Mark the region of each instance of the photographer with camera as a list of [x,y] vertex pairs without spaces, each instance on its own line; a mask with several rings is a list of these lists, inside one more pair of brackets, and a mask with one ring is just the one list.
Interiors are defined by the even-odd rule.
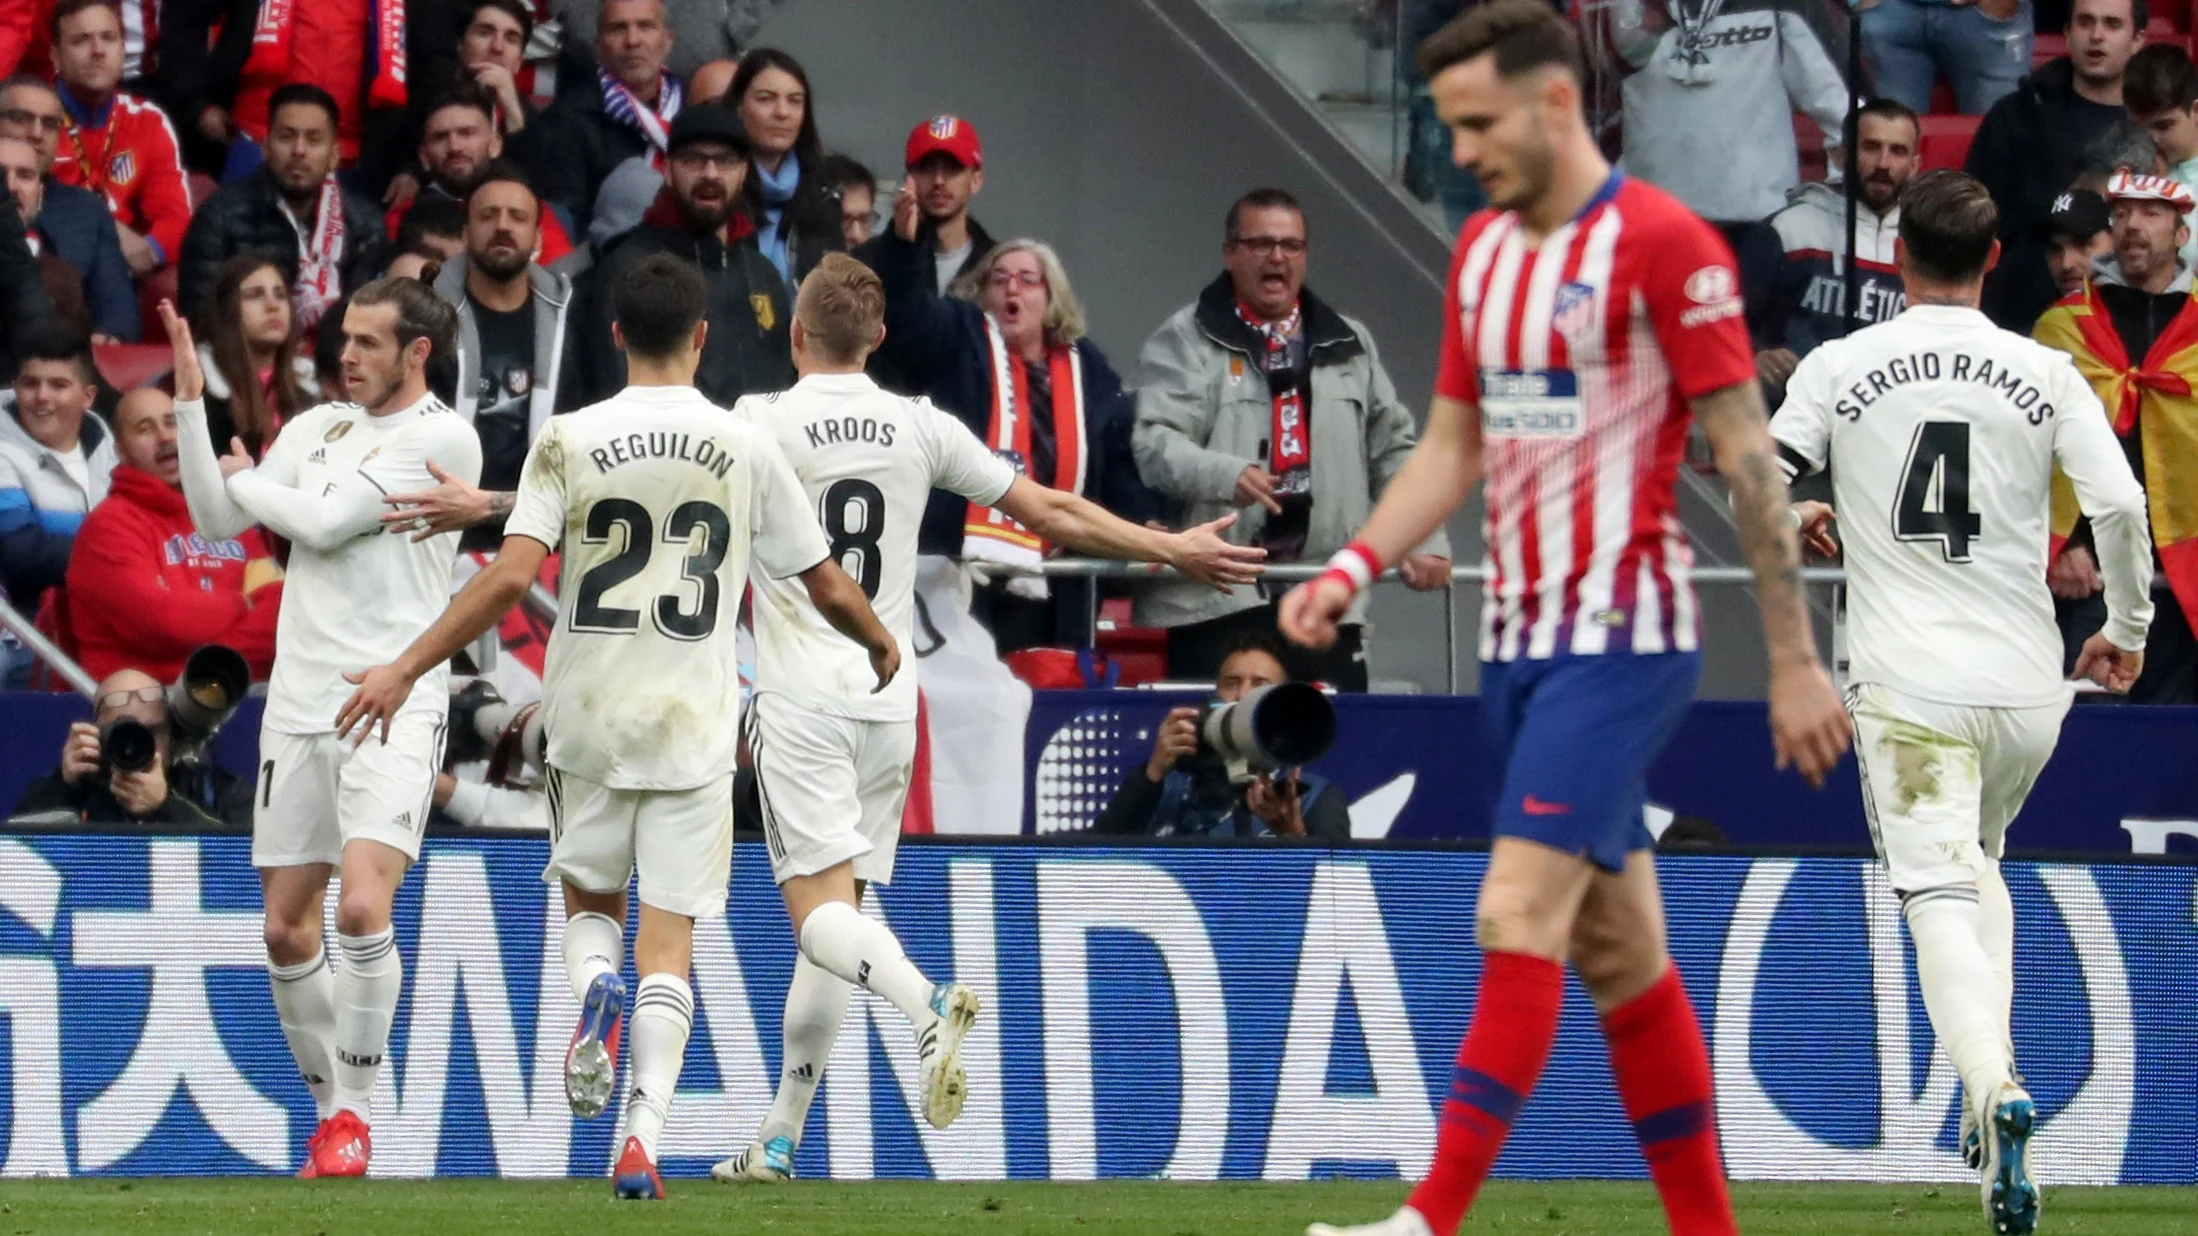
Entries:
[[1184,706],[1171,709],[1159,728],[1152,754],[1144,765],[1131,770],[1094,825],[1095,834],[1232,837],[1314,837],[1339,842],[1350,838],[1349,805],[1340,789],[1301,768],[1325,750],[1334,735],[1334,709],[1314,687],[1290,684],[1278,639],[1263,632],[1244,632],[1229,642],[1221,662],[1213,699],[1203,708]]
[[250,829],[252,787],[233,773],[198,757],[203,735],[190,742],[176,742],[178,727],[170,709],[171,691],[145,672],[126,668],[111,675],[100,684],[94,721],[73,723],[63,747],[58,771],[32,784],[14,810],[13,823],[68,823],[190,829],[211,828]]

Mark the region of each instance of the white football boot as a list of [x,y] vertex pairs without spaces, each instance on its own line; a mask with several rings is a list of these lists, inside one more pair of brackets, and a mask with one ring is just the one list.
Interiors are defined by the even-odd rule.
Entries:
[[966,1076],[960,1060],[960,1048],[982,1005],[976,993],[960,983],[941,983],[935,989],[931,1000],[932,1020],[917,1029],[917,1042],[923,1087],[925,1119],[935,1128],[945,1130],[960,1116],[966,1097]]
[[1432,1236],[1432,1231],[1426,1220],[1417,1210],[1407,1206],[1401,1208],[1388,1218],[1374,1223],[1356,1226],[1338,1227],[1323,1223],[1312,1223],[1306,1230],[1306,1236]]

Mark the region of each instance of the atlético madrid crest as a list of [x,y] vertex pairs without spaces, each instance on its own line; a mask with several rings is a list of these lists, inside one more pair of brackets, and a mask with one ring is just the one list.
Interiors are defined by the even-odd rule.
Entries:
[[134,159],[130,151],[123,151],[115,154],[109,161],[108,180],[115,184],[126,184],[134,178],[135,170]]
[[752,310],[760,328],[767,332],[775,327],[775,307],[769,295],[765,293],[754,293],[749,297]]

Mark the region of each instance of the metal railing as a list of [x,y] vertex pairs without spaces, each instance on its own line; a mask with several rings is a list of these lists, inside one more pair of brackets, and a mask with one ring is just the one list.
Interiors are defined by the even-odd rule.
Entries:
[[96,698],[98,684],[82,667],[37,629],[34,622],[24,617],[4,599],[0,599],[0,625],[10,632],[36,657],[66,681],[70,687],[88,700]]

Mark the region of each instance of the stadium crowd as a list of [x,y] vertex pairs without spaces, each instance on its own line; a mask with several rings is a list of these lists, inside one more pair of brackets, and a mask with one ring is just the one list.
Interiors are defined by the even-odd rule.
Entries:
[[[1398,393],[1365,326],[1307,283],[1316,225],[1284,190],[1252,189],[1227,212],[1218,270],[1128,358],[1102,353],[1055,248],[978,222],[988,169],[976,128],[951,114],[913,124],[897,184],[828,147],[807,72],[785,52],[746,45],[776,6],[766,0],[414,0],[394,41],[374,0],[0,0],[0,401],[0,584],[99,677],[139,669],[164,682],[192,646],[226,642],[265,674],[282,587],[271,538],[213,542],[196,533],[177,486],[174,417],[160,371],[115,346],[160,339],[154,307],[171,298],[197,330],[214,435],[260,456],[292,416],[341,390],[345,294],[384,272],[422,278],[459,311],[459,346],[436,364],[438,393],[477,428],[484,453],[479,487],[446,482],[422,509],[496,514],[543,424],[624,384],[606,288],[643,257],[668,252],[702,269],[712,302],[699,387],[717,403],[788,386],[791,291],[826,252],[854,251],[886,282],[888,337],[871,370],[889,389],[926,395],[1037,479],[1086,495],[1125,517],[1182,527],[1235,509],[1234,538],[1267,546],[1273,561],[1320,562],[1343,545],[1413,445],[1415,392]],[[2192,188],[2198,188],[2198,74],[2189,57],[2188,11],[2154,13],[2146,0],[1875,0],[1860,6],[1863,82],[1847,80],[1844,18],[1803,0],[1620,0],[1582,10],[1606,139],[1629,172],[1666,187],[1726,233],[1739,256],[1760,375],[1773,396],[1811,347],[1905,307],[1892,252],[1902,186],[1924,166],[1966,162],[2000,204],[2003,253],[1987,294],[1994,319],[2067,349],[2101,393],[2151,499],[2163,600],[2136,700],[2198,703],[2198,306],[2192,301]],[[974,561],[976,613],[1002,653],[1086,642],[1087,584],[983,570],[1021,560],[973,531],[982,516],[940,492],[923,520],[922,552]],[[1167,633],[1166,676],[1204,682],[1276,620],[1271,599],[1155,582],[1137,595],[1137,621]],[[2102,618],[2096,562],[2069,505],[2049,573],[2072,653]],[[1329,654],[1284,650],[1288,675],[1367,689],[1362,610]],[[1450,548],[1439,535],[1399,565],[1412,588],[1448,587]],[[1846,306],[1848,145],[1857,177],[1857,304]],[[1435,177],[1452,212],[1471,204],[1471,179]],[[477,564],[502,536],[494,518],[466,535]],[[30,655],[7,644],[4,686],[30,679]],[[1412,26],[1438,25],[1458,3],[1410,4]]]

